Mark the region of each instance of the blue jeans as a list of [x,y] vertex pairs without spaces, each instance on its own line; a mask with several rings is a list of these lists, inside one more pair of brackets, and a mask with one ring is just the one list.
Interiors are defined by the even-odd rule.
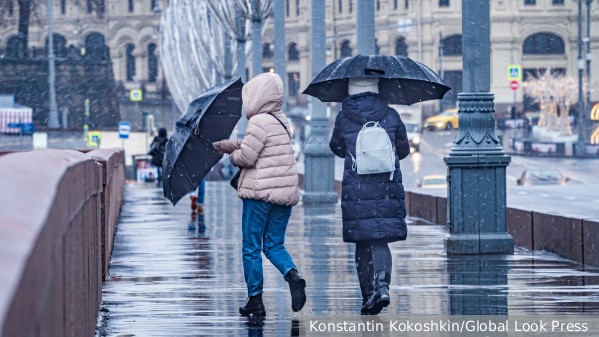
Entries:
[[197,191],[197,203],[201,205],[205,204],[204,203],[205,193],[205,179],[203,179],[200,184]]
[[262,293],[263,289],[263,272],[261,251],[284,276],[292,269],[297,269],[290,255],[284,246],[285,234],[292,207],[288,206],[276,205],[268,202],[250,199],[243,199],[242,232],[243,237],[242,242],[242,246],[244,274],[249,296],[254,296]]

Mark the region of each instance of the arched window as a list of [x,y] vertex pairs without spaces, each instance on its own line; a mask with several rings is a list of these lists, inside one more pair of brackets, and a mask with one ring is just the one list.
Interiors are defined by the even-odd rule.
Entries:
[[348,40],[344,40],[341,45],[340,51],[341,53],[341,57],[349,57],[353,55],[353,50],[350,45],[350,41]]
[[264,42],[263,47],[262,55],[264,59],[270,59],[273,57],[273,53],[272,46],[270,43],[265,43]]
[[529,36],[524,40],[523,47],[523,54],[534,55],[561,55],[565,53],[564,43],[563,39],[556,35],[552,33],[537,33]]
[[155,43],[150,43],[148,46],[148,82],[152,83],[156,82],[158,74],[158,64],[157,57],[155,53],[157,48]]
[[408,47],[405,41],[405,37],[401,36],[399,37],[398,37],[395,43],[395,55],[399,56],[403,56],[407,57],[408,55]]
[[133,44],[130,43],[126,45],[126,77],[127,81],[133,81],[136,74],[136,67],[135,62],[136,64],[135,56],[133,55],[133,51],[135,47]]
[[299,61],[300,56],[297,48],[297,44],[295,43],[291,43],[288,48],[288,60],[291,61]]
[[443,45],[442,51],[444,56],[461,56],[462,54],[462,35],[453,35],[443,39],[442,43]]
[[19,45],[19,38],[16,36],[12,36],[7,40],[6,51],[6,57],[11,58],[16,58],[18,57]]
[[108,49],[105,43],[105,39],[103,35],[97,32],[93,32],[88,35],[85,39],[86,60],[90,62],[96,62],[109,61],[109,54]]
[[[66,39],[63,35],[55,33],[53,35],[53,51],[55,56],[59,58],[63,58],[67,56],[67,43]],[[48,55],[48,46],[49,42],[47,37],[45,43],[45,55]]]

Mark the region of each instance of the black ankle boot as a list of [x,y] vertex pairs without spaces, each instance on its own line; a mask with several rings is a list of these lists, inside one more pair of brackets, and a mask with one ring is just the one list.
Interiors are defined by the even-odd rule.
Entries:
[[289,283],[289,287],[291,296],[292,304],[292,311],[296,312],[300,311],[303,307],[306,301],[306,296],[305,291],[306,283],[304,279],[298,274],[297,270],[291,269],[285,276],[285,280]]
[[366,295],[363,295],[362,300],[361,311],[361,315],[370,315],[370,311],[365,308],[366,303],[369,301],[373,294],[374,293],[370,293]]
[[239,313],[243,316],[260,316],[262,317],[266,315],[265,307],[262,300],[262,294],[253,296],[249,296],[247,299],[246,305],[239,308]]
[[378,271],[375,276],[375,292],[367,302],[362,308],[362,310],[366,310],[371,315],[375,315],[379,314],[381,310],[385,307],[389,305],[390,301],[389,288],[390,279],[390,275],[383,271]]

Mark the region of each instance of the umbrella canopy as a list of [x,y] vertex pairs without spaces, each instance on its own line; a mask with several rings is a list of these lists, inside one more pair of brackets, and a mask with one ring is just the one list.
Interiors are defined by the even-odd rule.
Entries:
[[174,131],[167,144],[163,164],[163,186],[164,196],[175,204],[184,196],[196,189],[201,181],[211,169],[223,156],[213,149],[212,143],[218,141],[229,138],[236,124],[241,116],[242,101],[241,96],[241,91],[243,84],[240,79],[228,81],[212,88],[190,103],[185,113],[177,122]]
[[390,104],[410,105],[419,102],[436,99],[441,99],[447,91],[451,90],[434,71],[423,64],[406,57],[387,55],[365,55],[359,54],[355,56],[336,60],[323,69],[310,84],[303,93],[317,98],[323,102],[342,102],[348,95],[348,78],[379,78],[379,94]]

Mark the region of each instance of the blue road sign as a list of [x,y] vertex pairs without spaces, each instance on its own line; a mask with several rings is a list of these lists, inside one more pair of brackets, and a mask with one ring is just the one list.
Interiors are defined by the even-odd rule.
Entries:
[[119,138],[124,139],[128,139],[130,134],[131,126],[130,122],[119,122],[118,127],[119,134]]
[[8,123],[8,127],[11,128],[21,128],[21,133],[26,134],[33,134],[34,132],[34,124],[32,123]]

